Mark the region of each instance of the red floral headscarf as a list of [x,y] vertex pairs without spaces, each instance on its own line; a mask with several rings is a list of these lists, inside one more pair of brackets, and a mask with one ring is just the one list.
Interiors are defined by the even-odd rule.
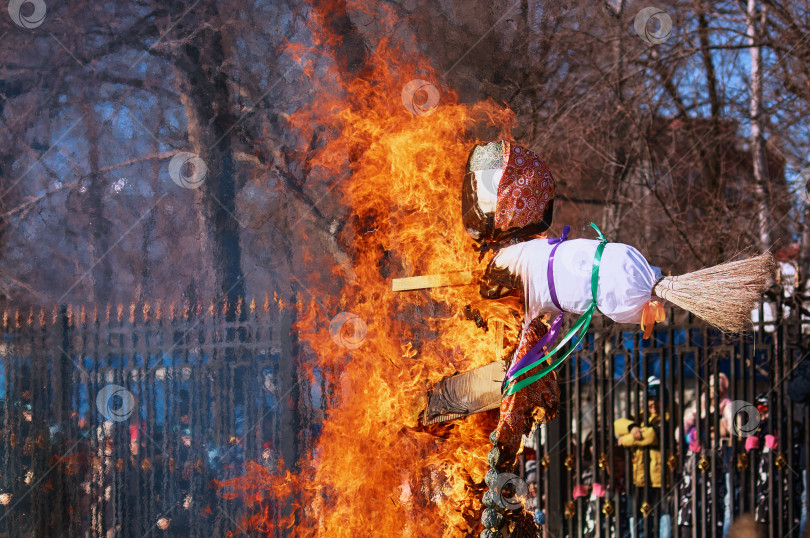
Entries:
[[[553,212],[555,182],[547,165],[534,152],[505,140],[476,146],[471,152],[462,189],[462,206],[465,228],[474,239],[483,245],[495,246],[518,241],[546,230],[550,226]],[[497,185],[484,183],[483,188],[475,176],[475,171],[501,169],[503,173]],[[480,192],[484,189],[496,189],[496,200],[494,212],[483,209],[479,200],[489,193]]]

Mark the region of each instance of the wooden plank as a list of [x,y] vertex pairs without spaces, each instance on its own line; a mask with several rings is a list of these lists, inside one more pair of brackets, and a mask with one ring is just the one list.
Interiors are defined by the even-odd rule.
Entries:
[[472,272],[467,271],[461,272],[442,274],[424,275],[412,277],[396,278],[392,280],[392,291],[405,291],[437,287],[463,285],[473,284],[474,280]]

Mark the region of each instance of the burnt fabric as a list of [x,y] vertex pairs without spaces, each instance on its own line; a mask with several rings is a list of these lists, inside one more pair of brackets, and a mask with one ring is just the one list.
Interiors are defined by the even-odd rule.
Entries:
[[483,245],[495,248],[531,237],[548,229],[552,220],[555,182],[547,165],[533,151],[504,140],[475,146],[470,154],[462,187],[462,211],[464,227],[472,238]]
[[[499,424],[496,430],[497,441],[505,451],[510,461],[517,456],[521,443],[522,435],[530,433],[535,424],[541,424],[549,422],[557,416],[559,408],[559,388],[556,381],[556,372],[552,372],[524,389],[503,399],[501,403]],[[533,320],[523,332],[515,357],[521,357],[544,336],[548,328],[539,317]],[[532,375],[532,370],[523,376]]]
[[512,272],[505,268],[501,268],[496,265],[494,257],[490,262],[479,284],[479,291],[482,297],[489,299],[497,299],[511,295],[522,297],[524,286],[522,280],[518,274]]

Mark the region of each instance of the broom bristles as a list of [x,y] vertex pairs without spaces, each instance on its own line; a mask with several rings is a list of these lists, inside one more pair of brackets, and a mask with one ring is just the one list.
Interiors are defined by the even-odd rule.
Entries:
[[725,263],[679,276],[665,277],[658,281],[653,288],[653,294],[677,305],[722,330],[730,332],[740,332],[752,326],[751,312],[759,301],[774,273],[776,263],[771,254],[767,253],[753,258]]

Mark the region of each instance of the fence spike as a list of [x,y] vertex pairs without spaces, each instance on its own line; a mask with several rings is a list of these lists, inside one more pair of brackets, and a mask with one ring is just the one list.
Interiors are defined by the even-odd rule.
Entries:
[[122,322],[124,307],[122,303],[119,303],[117,309],[117,320],[120,324],[121,320]]
[[86,325],[86,309],[84,304],[81,305],[80,314],[80,323],[84,325],[85,323]]
[[46,321],[47,317],[44,307],[40,307],[40,326],[43,327],[46,325]]
[[255,298],[255,294],[253,294],[251,300],[250,306],[250,310],[251,314],[255,314],[256,305]]
[[145,301],[142,308],[143,318],[143,322],[146,323],[149,319],[150,306],[148,301],[149,300]]
[[34,310],[33,306],[34,305],[30,306],[28,321],[27,323],[29,327],[33,327],[34,323]]
[[130,323],[134,324],[135,322],[135,318],[136,304],[132,301],[129,308],[130,318]]

